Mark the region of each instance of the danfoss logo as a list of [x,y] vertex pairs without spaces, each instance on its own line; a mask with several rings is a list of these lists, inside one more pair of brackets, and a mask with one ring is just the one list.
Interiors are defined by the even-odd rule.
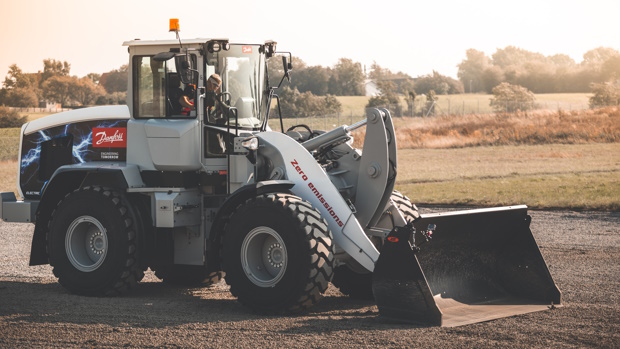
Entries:
[[94,128],[92,133],[93,137],[92,141],[93,147],[118,148],[126,148],[127,141],[126,134],[126,128]]
[[[333,208],[323,196],[319,189],[315,187],[312,182],[308,182],[308,186],[312,193],[316,196],[319,201],[325,208],[336,223],[341,228],[344,224],[336,213]],[[301,177],[304,182],[308,181],[308,176],[304,172],[299,165],[298,161],[295,159],[290,163],[295,169]]]

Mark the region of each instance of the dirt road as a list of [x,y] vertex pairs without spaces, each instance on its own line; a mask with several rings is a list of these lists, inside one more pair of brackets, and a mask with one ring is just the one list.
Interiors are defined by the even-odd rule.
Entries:
[[552,310],[456,328],[425,328],[385,323],[377,317],[377,308],[371,303],[350,300],[331,287],[323,301],[309,313],[294,317],[276,316],[268,317],[252,314],[233,299],[223,282],[211,288],[197,289],[177,288],[162,284],[149,272],[140,286],[131,295],[114,298],[92,298],[68,294],[56,281],[49,266],[27,267],[33,225],[0,222],[0,347],[62,347],[207,347],[264,348],[367,347],[372,348],[395,347],[429,347],[436,348],[459,347],[620,347],[620,213],[570,212],[533,212],[532,229],[551,272],[562,293],[564,307]]

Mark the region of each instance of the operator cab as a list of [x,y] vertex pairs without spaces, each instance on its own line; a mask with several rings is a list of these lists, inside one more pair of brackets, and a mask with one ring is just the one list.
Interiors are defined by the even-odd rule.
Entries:
[[[202,117],[206,125],[223,126],[230,123],[230,127],[251,130],[260,130],[266,120],[269,94],[265,56],[265,45],[231,44],[226,40],[217,39],[197,44],[185,44],[190,47],[179,48],[177,44],[165,51],[149,55],[134,55],[132,64],[133,76],[133,118],[171,118],[178,119]],[[220,85],[216,90],[209,88],[207,81],[217,80]],[[274,46],[266,50],[275,50]],[[197,103],[202,98],[204,103]]]
[[[248,136],[267,129],[271,98],[277,98],[273,91],[278,87],[269,86],[266,59],[274,55],[276,43],[270,40],[262,44],[229,43],[228,39],[194,39],[179,41],[172,40],[158,41],[136,40],[124,43],[129,47],[130,56],[128,101],[131,117],[127,124],[128,144],[127,162],[138,165],[143,176],[159,177],[161,171],[180,173],[200,171],[232,175],[231,167],[245,167],[235,170],[239,178],[229,178],[229,191],[249,181],[246,172],[251,173],[253,167],[249,163],[246,171],[246,157],[233,154],[234,138]],[[148,182],[150,186],[158,184]]]

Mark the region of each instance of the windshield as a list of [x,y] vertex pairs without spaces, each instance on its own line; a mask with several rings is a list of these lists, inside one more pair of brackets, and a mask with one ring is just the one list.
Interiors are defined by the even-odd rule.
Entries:
[[[221,87],[215,91],[210,91],[208,86],[205,107],[206,120],[210,123],[220,125],[226,124],[225,109],[218,105],[215,100],[223,100],[232,107],[237,109],[239,127],[255,129],[261,126],[265,118],[267,99],[264,55],[259,52],[260,45],[251,45],[231,44],[228,51],[221,51],[207,54],[206,77],[213,81],[217,80],[221,81]],[[235,119],[231,116],[230,125],[235,127]]]

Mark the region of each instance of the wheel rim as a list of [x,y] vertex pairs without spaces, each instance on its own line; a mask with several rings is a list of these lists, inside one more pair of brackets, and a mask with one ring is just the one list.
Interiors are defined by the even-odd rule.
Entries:
[[84,272],[90,272],[95,270],[104,262],[108,249],[108,244],[107,231],[99,221],[93,217],[89,216],[81,216],[74,220],[70,225],[67,231],[65,242],[65,249],[70,263],[78,270]]
[[243,268],[250,281],[256,285],[262,287],[273,287],[281,280],[285,273],[288,260],[286,246],[280,235],[274,230],[268,227],[261,226],[255,228],[248,233],[243,242],[241,250],[241,260]]

